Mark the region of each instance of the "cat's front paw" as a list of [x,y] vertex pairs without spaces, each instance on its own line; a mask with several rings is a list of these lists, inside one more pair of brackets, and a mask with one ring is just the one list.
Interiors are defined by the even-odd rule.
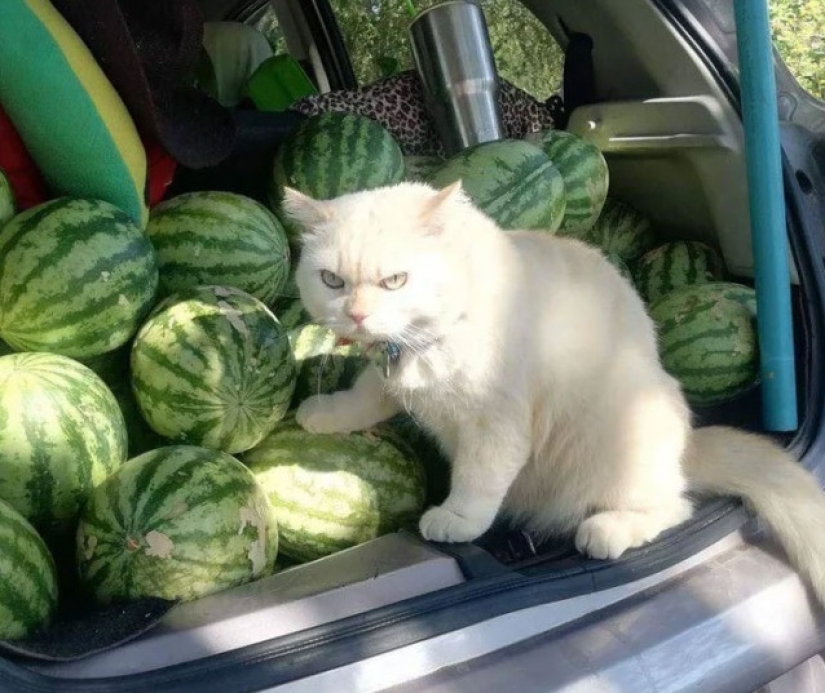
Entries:
[[343,413],[335,394],[323,394],[312,396],[303,401],[299,406],[296,413],[296,421],[301,427],[310,432],[322,434],[333,433],[348,433],[352,431],[344,411]]
[[454,543],[471,541],[477,538],[488,528],[477,520],[464,517],[456,513],[442,505],[431,508],[422,515],[419,525],[419,530],[424,539],[432,541]]

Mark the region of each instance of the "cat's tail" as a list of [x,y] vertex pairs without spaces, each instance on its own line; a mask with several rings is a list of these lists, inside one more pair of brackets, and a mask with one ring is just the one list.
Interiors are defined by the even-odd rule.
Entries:
[[740,497],[763,519],[779,541],[797,570],[811,585],[821,603],[825,604],[825,495],[814,477],[791,456],[768,438],[729,428],[716,426],[693,430],[686,460],[685,469],[691,489]]

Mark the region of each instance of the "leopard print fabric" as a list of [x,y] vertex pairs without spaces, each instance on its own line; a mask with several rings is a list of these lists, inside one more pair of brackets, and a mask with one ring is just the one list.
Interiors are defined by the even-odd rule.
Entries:
[[[354,90],[345,90],[310,96],[296,102],[292,108],[306,115],[314,115],[328,111],[353,112],[370,118],[380,123],[394,136],[404,155],[436,155],[443,156],[444,152],[433,121],[426,107],[424,89],[417,71],[409,70]],[[500,80],[500,104],[504,131],[507,137],[520,139],[530,133],[553,127],[562,106],[561,99],[556,95],[543,104],[508,82]]]

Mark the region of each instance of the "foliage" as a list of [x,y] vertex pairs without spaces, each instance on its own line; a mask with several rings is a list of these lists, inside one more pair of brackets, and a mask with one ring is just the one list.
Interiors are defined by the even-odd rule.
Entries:
[[[535,17],[516,0],[480,0],[485,12],[498,70],[502,77],[541,99],[545,99],[560,88],[563,58],[562,51]],[[412,68],[412,61],[407,34],[410,16],[403,0],[331,0],[351,55],[355,71],[360,83],[369,83],[392,71]],[[820,97],[825,97],[825,0],[769,0],[772,17],[773,37],[780,53],[803,86]],[[434,4],[437,0],[414,0],[415,7],[420,11]]]
[[802,85],[811,92],[821,98],[825,98],[825,0],[770,0],[770,5],[774,43],[790,69]]
[[[482,0],[499,75],[540,99],[545,99],[559,90],[562,64],[562,51],[540,23],[524,6],[513,0]],[[410,69],[413,65],[407,30],[411,18],[405,3],[400,0],[332,0],[331,2],[349,50],[357,78],[362,85],[371,82],[386,74],[386,66],[397,60],[397,69]],[[437,0],[415,0],[414,5],[419,11],[436,4]]]

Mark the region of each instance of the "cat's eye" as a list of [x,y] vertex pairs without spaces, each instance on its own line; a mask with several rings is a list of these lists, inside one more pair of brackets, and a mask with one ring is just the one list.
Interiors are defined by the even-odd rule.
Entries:
[[405,285],[407,281],[407,273],[398,273],[385,278],[380,281],[380,286],[388,290],[395,290],[399,289]]
[[344,285],[344,280],[333,272],[323,269],[320,274],[323,282],[327,287],[333,289],[341,289]]

